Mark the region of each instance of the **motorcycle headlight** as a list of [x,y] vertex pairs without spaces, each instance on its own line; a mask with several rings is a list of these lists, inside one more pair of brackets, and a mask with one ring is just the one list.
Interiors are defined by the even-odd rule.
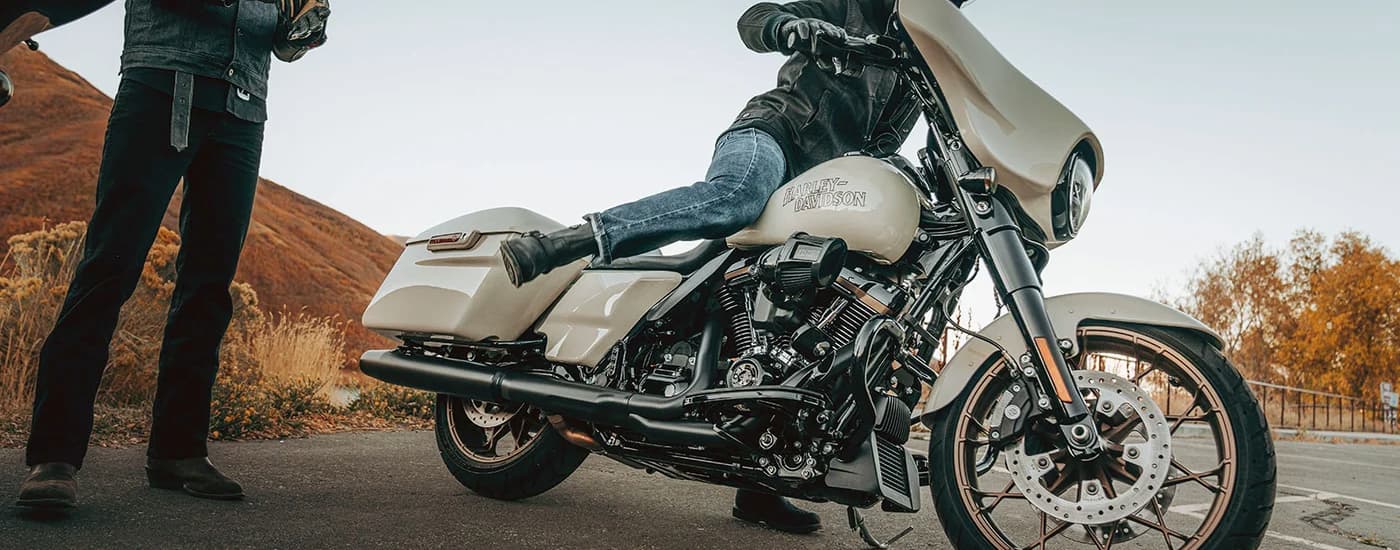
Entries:
[[1077,235],[1089,213],[1094,187],[1094,171],[1090,163],[1080,154],[1075,154],[1068,162],[1052,197],[1052,213],[1056,240],[1065,241],[1070,240]]

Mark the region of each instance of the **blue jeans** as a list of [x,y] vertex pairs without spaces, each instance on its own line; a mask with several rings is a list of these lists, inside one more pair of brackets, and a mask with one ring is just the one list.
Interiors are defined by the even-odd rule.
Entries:
[[768,199],[785,180],[786,160],[781,148],[771,135],[759,130],[748,128],[725,133],[719,139],[705,180],[692,185],[673,189],[587,216],[598,242],[600,261],[605,262],[654,250],[664,245],[683,240],[724,238],[737,232],[757,220],[765,208]]

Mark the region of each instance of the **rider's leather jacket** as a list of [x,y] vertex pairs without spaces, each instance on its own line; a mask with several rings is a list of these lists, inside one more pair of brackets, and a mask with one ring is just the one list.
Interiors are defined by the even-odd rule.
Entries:
[[[858,76],[841,76],[824,69],[804,54],[793,54],[780,69],[777,87],[750,100],[730,129],[758,128],[774,136],[786,153],[789,175],[795,175],[817,164],[849,152],[863,151],[879,157],[894,154],[907,137],[918,117],[917,104],[892,70],[868,67]],[[818,18],[844,27],[849,36],[859,36],[888,32],[894,12],[894,0],[808,0],[783,4],[759,3],[745,12],[738,22],[739,33],[746,46],[759,53],[785,51],[777,27],[794,16]]]

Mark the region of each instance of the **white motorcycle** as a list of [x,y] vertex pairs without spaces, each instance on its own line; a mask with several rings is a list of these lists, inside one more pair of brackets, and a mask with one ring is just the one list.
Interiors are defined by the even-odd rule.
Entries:
[[[510,285],[496,250],[516,233],[559,230],[561,224],[521,208],[476,212],[436,226],[411,241],[364,314],[364,325],[402,341],[400,348],[364,354],[362,372],[386,382],[437,392],[436,433],[443,460],[463,485],[491,498],[521,499],[546,491],[570,475],[589,452],[667,476],[849,506],[852,527],[874,546],[887,544],[866,531],[858,510],[880,505],[885,512],[915,513],[926,485],[948,538],[959,548],[1046,548],[1076,543],[1108,548],[1142,536],[1149,547],[1228,549],[1257,547],[1270,517],[1275,483],[1274,455],[1265,418],[1240,375],[1221,354],[1219,336],[1190,316],[1145,299],[1097,292],[1044,298],[1040,275],[1052,249],[1077,236],[1105,166],[1099,140],[1080,119],[1018,71],[947,0],[902,0],[898,6],[899,33],[831,43],[823,54],[843,71],[894,71],[916,92],[931,130],[917,167],[900,158],[842,157],[817,166],[777,190],[754,226],[677,256],[639,256],[596,266],[580,260],[517,288]],[[980,266],[986,266],[1009,313],[976,333],[959,327],[950,314]],[[945,364],[933,364],[935,350],[948,327],[973,338]],[[918,422],[932,430],[926,458],[905,447]]]

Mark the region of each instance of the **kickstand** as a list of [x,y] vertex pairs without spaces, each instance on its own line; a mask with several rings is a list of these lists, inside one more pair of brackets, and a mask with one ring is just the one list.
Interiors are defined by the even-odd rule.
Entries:
[[908,527],[897,535],[885,542],[881,542],[870,532],[860,511],[854,507],[848,507],[848,520],[850,529],[857,532],[865,543],[871,548],[882,549],[880,550],[891,548],[893,544],[913,531],[913,527]]

